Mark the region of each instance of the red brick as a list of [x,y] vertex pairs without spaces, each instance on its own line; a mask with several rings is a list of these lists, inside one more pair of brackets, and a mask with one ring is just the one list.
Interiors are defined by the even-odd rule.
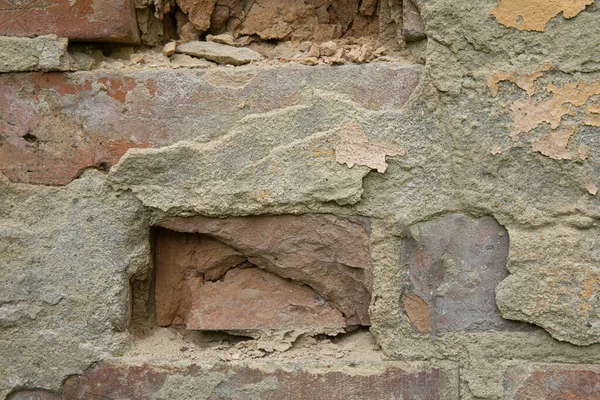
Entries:
[[264,329],[315,329],[321,331],[328,329],[340,330],[346,326],[344,316],[328,304],[325,299],[308,286],[297,284],[256,268],[236,268],[227,272],[221,281],[199,283],[192,285],[191,296],[192,302],[187,321],[187,330],[241,330]]
[[[305,86],[343,93],[363,107],[376,110],[393,110],[405,103],[419,81],[422,67],[382,66],[373,64],[360,66],[267,68],[240,72],[218,67],[207,71],[189,70],[155,69],[128,73],[109,71],[66,73],[38,73],[0,74],[0,171],[14,182],[38,184],[64,185],[74,179],[82,168],[114,165],[122,154],[132,147],[162,147],[183,140],[208,141],[226,133],[243,117],[297,104],[300,100],[300,93]],[[239,74],[245,74],[245,80],[240,84]],[[228,75],[235,84],[228,85]],[[243,99],[245,106],[239,107]]]
[[520,400],[554,400],[558,399],[573,400],[595,400],[600,399],[600,365],[527,364],[515,367],[508,371],[505,386],[506,390],[505,398]]
[[449,331],[479,331],[512,329],[520,324],[503,319],[496,305],[495,296],[495,288],[508,274],[506,267],[508,252],[508,232],[491,217],[471,218],[461,214],[453,214],[419,224],[412,229],[419,233],[403,240],[401,263],[407,286],[403,293],[401,301],[406,313],[416,330],[422,333],[428,332],[441,333]]
[[[205,369],[194,365],[188,367],[158,366],[143,364],[119,365],[101,364],[95,366],[82,375],[71,376],[64,382],[61,399],[72,400],[99,398],[138,400],[152,398],[162,389],[161,398],[167,398],[171,394],[165,385],[169,378],[176,376],[178,381],[177,394],[186,398],[196,398],[198,385],[202,385],[204,398],[229,399],[267,398],[285,400],[316,399],[437,399],[442,400],[458,398],[457,373],[455,368],[395,363],[366,364],[350,366],[346,363],[323,364],[296,361],[292,363],[254,363],[254,367],[231,363],[221,363]],[[187,394],[181,385],[182,381],[189,390]],[[213,388],[206,387],[214,382]]]
[[[344,315],[349,325],[369,325],[369,309],[373,279],[369,245],[367,221],[362,219],[355,222],[330,215],[282,215],[229,218],[210,218],[204,217],[180,218],[161,222],[159,226],[172,230],[209,236],[229,246],[246,257],[250,263],[278,276],[307,284]],[[160,297],[177,296],[182,292],[170,289],[181,285],[165,285],[159,281],[159,277],[171,275],[162,269],[181,268],[188,252],[185,246],[181,246],[183,259],[171,258],[157,254],[157,289],[166,292]],[[156,232],[157,252],[164,248],[162,235],[163,229]],[[196,254],[203,254],[202,239],[183,239],[197,242]],[[197,261],[186,261],[191,265],[198,265]],[[200,265],[201,274],[205,267]],[[178,254],[175,249],[171,254]]]
[[156,231],[155,252],[156,266],[156,283],[155,287],[156,317],[158,325],[163,326],[185,324],[191,307],[192,284],[198,276],[210,280],[214,280],[219,278],[228,270],[246,261],[246,257],[229,246],[208,236],[182,233],[162,229]]
[[133,0],[78,0],[72,2],[68,0],[24,0],[20,1],[6,0],[0,0],[0,36],[32,37],[47,34],[53,34],[73,40],[106,42],[139,43],[139,36]]

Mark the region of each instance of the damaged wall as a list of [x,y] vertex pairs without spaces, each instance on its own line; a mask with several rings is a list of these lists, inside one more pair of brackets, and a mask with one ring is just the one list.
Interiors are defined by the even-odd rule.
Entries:
[[269,0],[79,1],[0,2],[0,221],[0,399],[133,398],[337,398],[544,399],[600,397],[600,210],[597,196],[600,185],[600,56],[595,33],[600,32],[600,9],[595,1],[510,1],[390,0],[368,1]]

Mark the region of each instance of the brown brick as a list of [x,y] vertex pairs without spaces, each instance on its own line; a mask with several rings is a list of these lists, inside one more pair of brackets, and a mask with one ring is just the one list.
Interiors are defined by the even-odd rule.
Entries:
[[402,31],[404,36],[407,41],[411,41],[423,39],[426,37],[424,29],[424,25],[421,17],[420,12],[411,0],[403,0],[403,29]]
[[[370,325],[368,310],[371,298],[372,276],[367,221],[361,219],[359,223],[329,215],[283,215],[230,218],[225,219],[200,217],[174,219],[160,223],[161,229],[156,229],[156,299],[158,324],[187,323],[190,329],[214,329],[288,328],[295,324],[299,328],[323,327],[338,328],[347,325]],[[222,277],[228,269],[238,267],[245,261],[270,273],[262,275],[244,270]],[[307,284],[305,288],[297,287],[286,279]],[[243,303],[249,309],[244,316],[238,309]],[[289,317],[282,318],[281,313],[286,309],[291,312]],[[280,293],[276,296],[267,290],[269,286]],[[202,325],[198,321],[200,315],[207,317]],[[341,312],[344,317],[330,309],[330,305]],[[258,296],[253,299],[243,291]],[[263,310],[250,309],[250,304]],[[223,307],[219,310],[213,309],[219,304]],[[229,317],[235,317],[238,321],[231,321]],[[221,277],[222,282],[213,282]]]
[[495,301],[495,288],[508,274],[506,267],[508,252],[508,233],[491,216],[476,219],[460,214],[452,214],[416,225],[412,230],[412,236],[403,240],[401,261],[406,283],[401,302],[406,313],[416,330],[423,333],[428,332],[429,328],[435,333],[442,333],[448,331],[479,331],[507,329],[519,324],[502,319]]
[[7,36],[30,37],[48,34],[53,34],[73,40],[106,42],[139,43],[139,36],[135,14],[134,4],[132,0],[25,0],[20,1],[0,0],[0,36]]
[[600,365],[530,364],[525,364],[510,369],[507,373],[507,377],[504,385],[506,389],[505,398],[517,400],[553,400],[562,399],[595,400],[600,398]]
[[257,268],[236,268],[227,272],[221,281],[199,283],[192,285],[191,296],[192,302],[187,321],[187,330],[220,330],[291,329],[315,329],[319,331],[330,329],[338,331],[346,326],[345,320],[342,314],[327,303],[325,299],[308,286],[298,284]]
[[[152,398],[171,398],[191,398],[234,399],[267,398],[285,400],[316,399],[438,399],[458,399],[457,372],[453,365],[438,367],[425,364],[382,363],[364,364],[351,366],[347,363],[318,364],[310,362],[297,361],[293,363],[255,362],[252,367],[241,363],[220,363],[208,368],[192,365],[188,367],[158,366],[143,364],[117,365],[103,364],[97,365],[80,376],[72,376],[64,382],[61,399],[65,400],[101,398],[137,400]],[[171,378],[175,378],[178,383],[176,387],[168,385]]]
[[393,110],[404,104],[418,83],[422,67],[389,66],[383,67],[374,64],[362,66],[266,68],[240,72],[217,67],[207,71],[160,69],[124,73],[113,71],[66,73],[48,73],[0,74],[0,171],[14,182],[61,185],[71,182],[83,168],[113,166],[122,154],[132,147],[161,147],[183,140],[208,141],[226,133],[244,116],[298,104],[303,87],[324,89],[345,94],[362,106],[373,110]]

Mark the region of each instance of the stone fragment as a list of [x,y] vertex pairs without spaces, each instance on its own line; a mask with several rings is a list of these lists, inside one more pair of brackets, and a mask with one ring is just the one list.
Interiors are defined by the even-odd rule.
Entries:
[[51,34],[79,41],[115,42],[137,44],[140,40],[136,19],[134,4],[132,0],[48,0],[25,0],[21,1],[0,1],[0,35],[23,37],[31,37]]
[[403,147],[399,145],[391,143],[383,143],[369,140],[361,125],[356,122],[352,122],[346,126],[340,135],[339,141],[335,148],[336,161],[342,164],[346,163],[350,169],[355,165],[363,165],[376,170],[382,174],[387,170],[386,156],[395,156],[404,155],[405,151]]
[[47,35],[33,38],[0,37],[0,53],[2,56],[0,59],[0,73],[32,71],[69,71],[73,66],[73,61],[67,52],[68,39],[64,38],[60,38],[54,35]]
[[164,46],[162,51],[163,55],[167,56],[168,57],[172,56],[175,52],[176,51],[177,43],[173,41],[171,41]]
[[325,299],[307,285],[302,286],[256,268],[236,268],[227,272],[221,280],[213,282],[207,281],[203,283],[199,281],[192,285],[191,294],[191,307],[186,322],[187,329],[194,330],[262,330],[267,329],[309,331],[316,333],[328,333],[339,332],[346,324],[343,315],[329,305]]
[[505,381],[505,398],[517,400],[586,399],[592,400],[600,397],[600,366],[581,364],[576,365],[566,364],[535,364],[531,363],[509,368]]
[[303,59],[302,62],[304,65],[313,66],[318,64],[319,60],[317,57],[307,57]]
[[210,236],[242,253],[250,263],[280,277],[307,284],[335,308],[341,311],[350,325],[369,325],[368,309],[370,302],[372,283],[372,271],[367,230],[361,224],[329,215],[305,215],[299,216],[284,215],[280,216],[267,216],[228,218],[224,219],[200,217],[168,220],[159,224],[161,227],[180,232],[198,233]]
[[495,302],[495,288],[508,274],[506,267],[508,252],[508,235],[505,229],[490,217],[474,219],[461,214],[451,214],[444,217],[418,224],[411,230],[413,237],[403,239],[401,263],[406,281],[401,301],[410,320],[419,332],[424,333],[430,330],[434,333],[470,331],[507,330],[515,324],[502,318]]
[[[210,75],[204,80],[205,72],[188,68],[206,68],[216,64],[182,54],[173,54],[170,64],[186,68],[157,68],[126,72],[105,70],[72,74],[44,73],[0,74],[0,128],[2,144],[0,148],[0,171],[12,181],[36,184],[63,185],[73,180],[83,168],[94,167],[109,169],[130,147],[161,147],[185,140],[207,142],[229,132],[247,116],[298,105],[302,93],[316,88],[341,94],[362,107],[372,110],[395,110],[403,105],[419,82],[422,66],[389,65],[384,68],[376,65],[344,66],[337,68],[296,66],[287,68],[267,67],[255,70],[256,75],[249,84],[241,84],[238,76],[232,76],[232,85],[227,85],[225,73],[218,82]],[[316,132],[327,128],[311,122]],[[237,108],[243,99],[246,107]],[[38,38],[13,40],[43,40]],[[249,141],[244,147],[253,146]]]
[[320,55],[327,56],[333,56],[337,51],[337,44],[333,41],[329,41],[322,43],[319,47],[319,51]]
[[247,48],[240,48],[213,42],[209,42],[191,41],[177,46],[177,52],[197,57],[199,57],[222,64],[240,65],[247,64],[254,61],[259,61],[265,58],[259,53]]
[[170,59],[171,64],[177,67],[194,68],[199,68],[204,69],[212,67],[217,66],[217,64],[213,62],[203,59],[201,59],[183,54],[174,54]]
[[413,41],[420,40],[426,38],[423,22],[419,11],[413,3],[412,0],[403,0],[403,7],[402,11],[403,19],[403,27],[402,32],[405,40],[409,41]]
[[241,47],[249,45],[253,40],[247,36],[242,37],[237,39],[233,37],[232,33],[225,33],[218,35],[207,35],[206,40],[231,46],[237,47]]
[[376,14],[377,10],[378,2],[378,0],[362,0],[360,6],[360,14],[367,16],[371,16]]
[[145,363],[131,363],[97,364],[82,375],[73,375],[64,382],[62,389],[62,399],[106,398],[110,399],[187,398],[225,398],[234,400],[271,398],[287,400],[298,399],[342,399],[350,395],[354,399],[374,399],[405,398],[449,400],[458,398],[458,375],[456,366],[450,363],[439,365],[415,363],[384,362],[351,364],[341,361],[330,362],[325,366],[316,362],[299,360],[292,362],[263,362],[255,361],[251,367],[232,363],[216,363],[206,368],[197,366],[156,365]]
[[183,12],[187,14],[190,22],[201,32],[205,32],[210,28],[211,16],[215,7],[217,0],[176,0],[176,2]]

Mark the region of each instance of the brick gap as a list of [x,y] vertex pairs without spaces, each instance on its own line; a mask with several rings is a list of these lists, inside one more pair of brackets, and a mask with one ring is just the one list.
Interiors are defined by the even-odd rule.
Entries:
[[[148,276],[131,279],[131,331],[136,338],[143,339],[159,326],[169,327],[197,342],[225,341],[230,343],[248,338],[235,339],[229,334],[253,336],[256,331],[273,330],[278,331],[297,330],[317,338],[334,337],[338,340],[352,332],[365,332],[368,328],[368,321],[359,321],[358,316],[363,310],[348,316],[348,300],[342,307],[326,298],[332,294],[324,293],[311,282],[305,282],[295,276],[281,276],[274,270],[257,265],[249,260],[264,262],[257,254],[248,253],[248,248],[219,240],[210,235],[196,232],[179,232],[156,225],[151,231],[152,240],[153,270]],[[343,228],[336,233],[340,234],[346,229],[352,229],[351,236],[359,233],[362,241],[358,248],[368,245],[369,226],[327,215],[326,220],[317,230],[327,233],[327,224],[342,224]],[[233,310],[234,321],[241,318],[241,324],[230,323],[230,316],[220,310],[225,305],[239,305],[238,295],[243,303],[256,305],[262,309],[239,312]],[[200,270],[188,267],[187,271],[165,271],[164,259],[175,255],[188,259],[183,261],[177,259],[174,264],[199,267],[193,264],[200,259]],[[268,225],[283,217],[288,223],[299,223],[297,219],[306,219],[306,224],[314,223],[323,217],[313,216],[267,216]],[[369,290],[367,304],[370,300],[371,269],[369,256],[364,279]],[[241,224],[258,222],[250,217],[228,219],[239,220]],[[203,296],[209,296],[217,307],[207,307]],[[191,293],[190,281],[200,293]],[[232,292],[219,299],[219,294],[227,290]],[[268,254],[272,259],[279,262],[277,254]],[[205,307],[198,313],[194,314],[194,307]],[[207,218],[213,224],[223,220]],[[308,240],[305,231],[299,241]],[[200,250],[194,247],[204,245],[206,249]],[[317,246],[316,242],[308,245],[311,253],[311,246]],[[207,316],[214,321],[203,321]],[[171,280],[162,284],[161,279]],[[179,242],[183,248],[177,249]],[[283,258],[290,256],[283,253]]]

